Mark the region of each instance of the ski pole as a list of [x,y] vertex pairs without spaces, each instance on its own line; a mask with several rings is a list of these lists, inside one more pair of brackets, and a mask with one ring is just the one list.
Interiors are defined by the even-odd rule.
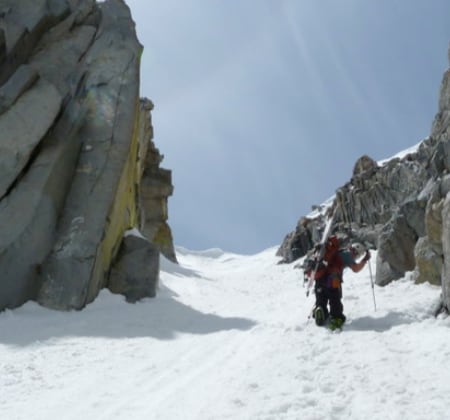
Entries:
[[373,278],[371,265],[370,260],[366,261],[368,262],[370,276],[372,292],[373,295],[374,309],[376,313],[376,304],[374,288],[374,283]]

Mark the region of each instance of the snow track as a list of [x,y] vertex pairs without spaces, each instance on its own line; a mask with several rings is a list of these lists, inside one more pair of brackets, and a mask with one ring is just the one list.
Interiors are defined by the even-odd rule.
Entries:
[[145,300],[134,305],[126,304],[122,298],[103,291],[96,302],[80,312],[63,313],[46,310],[31,302],[18,309],[0,314],[0,418],[15,420],[88,419],[104,420],[117,419],[193,420],[250,419],[270,420],[387,419],[440,420],[447,418],[450,401],[450,384],[445,373],[450,357],[450,318],[432,318],[431,309],[440,292],[439,288],[428,285],[414,285],[407,277],[384,288],[376,288],[378,311],[374,311],[368,270],[358,274],[346,273],[343,300],[348,321],[342,333],[332,333],[307,319],[313,303],[313,297],[306,298],[302,282],[302,273],[291,265],[276,265],[275,248],[253,256],[241,256],[220,251],[192,252],[183,249],[178,252],[181,265],[177,266],[162,259],[161,287],[157,298]]

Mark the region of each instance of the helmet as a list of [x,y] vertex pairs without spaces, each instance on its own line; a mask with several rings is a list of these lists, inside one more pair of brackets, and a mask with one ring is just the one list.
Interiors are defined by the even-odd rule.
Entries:
[[358,258],[362,256],[365,253],[366,249],[361,243],[356,242],[351,245],[351,249],[353,253],[354,252],[356,258]]

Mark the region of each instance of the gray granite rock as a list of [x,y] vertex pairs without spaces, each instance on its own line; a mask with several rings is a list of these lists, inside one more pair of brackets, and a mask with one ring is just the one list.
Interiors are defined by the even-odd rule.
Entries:
[[128,302],[133,303],[147,297],[155,297],[157,290],[159,274],[159,251],[157,247],[144,238],[131,235],[127,235],[123,240],[115,262],[112,267],[111,273],[109,277],[108,286],[111,292],[124,295]]
[[[176,260],[170,228],[167,223],[167,199],[173,190],[170,171],[160,168],[162,157],[152,141],[151,101],[139,99],[139,63],[142,47],[137,39],[134,24],[129,9],[122,0],[109,0],[99,3],[91,0],[0,0],[0,192],[0,309],[15,307],[32,298],[46,307],[65,310],[82,308],[96,297],[100,289],[108,285],[112,264],[133,265],[133,256],[118,258],[125,230],[146,225],[152,233],[152,243],[144,240],[146,252],[136,249],[129,253],[136,257],[134,278],[158,272],[159,250]],[[155,293],[147,281],[146,296]],[[134,300],[141,292],[128,294],[128,300]],[[148,249],[152,249],[152,259],[144,259]]]
[[29,65],[21,65],[8,81],[4,85],[0,87],[0,114],[3,114],[7,110],[13,106],[17,99],[39,79],[39,73]]
[[448,193],[446,197],[443,205],[442,216],[443,223],[442,232],[442,243],[444,259],[443,258],[442,281],[442,297],[444,306],[446,307],[449,312],[450,308],[450,193]]
[[2,272],[0,287],[0,308],[15,307],[30,299],[35,299],[39,289],[38,279],[42,264],[52,247],[57,223],[74,171],[81,143],[77,133],[83,121],[83,110],[76,102],[72,102],[66,109],[50,134],[42,141],[41,150],[20,182],[0,204],[0,272]]
[[52,84],[44,80],[40,79],[34,86],[23,94],[9,110],[0,115],[0,131],[2,135],[0,139],[0,198],[7,194],[8,190],[17,180],[24,168],[29,162],[44,136],[54,123],[62,105],[62,97]]
[[[133,180],[135,175],[131,167],[130,156],[135,140],[134,134],[139,102],[139,61],[141,46],[137,40],[134,29],[130,24],[129,9],[119,0],[111,0],[101,4],[102,20],[95,41],[85,56],[86,74],[84,80],[84,88],[86,92],[86,104],[88,111],[85,123],[80,132],[85,144],[90,146],[89,151],[81,154],[57,233],[55,246],[43,266],[43,282],[39,296],[39,303],[58,309],[80,309],[95,299],[100,289],[106,285],[109,266],[120,245],[121,236],[126,229],[133,226],[136,209],[131,208],[135,195]],[[123,206],[119,215],[110,215],[118,210],[114,206]],[[114,217],[120,217],[120,225],[108,226],[116,221]]]
[[435,285],[441,285],[442,260],[442,255],[435,252],[430,243],[428,237],[420,237],[415,246],[414,254],[416,265],[416,274],[415,279],[416,283],[428,282]]

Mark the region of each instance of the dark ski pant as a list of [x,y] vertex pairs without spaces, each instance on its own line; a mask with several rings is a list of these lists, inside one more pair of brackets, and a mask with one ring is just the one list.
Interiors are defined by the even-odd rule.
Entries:
[[[321,306],[323,309],[326,317],[330,316],[332,318],[341,318],[345,320],[345,317],[343,313],[343,305],[341,301],[342,297],[342,288],[331,288],[316,284],[315,287],[316,307]],[[328,308],[328,303],[329,305],[329,311]]]

